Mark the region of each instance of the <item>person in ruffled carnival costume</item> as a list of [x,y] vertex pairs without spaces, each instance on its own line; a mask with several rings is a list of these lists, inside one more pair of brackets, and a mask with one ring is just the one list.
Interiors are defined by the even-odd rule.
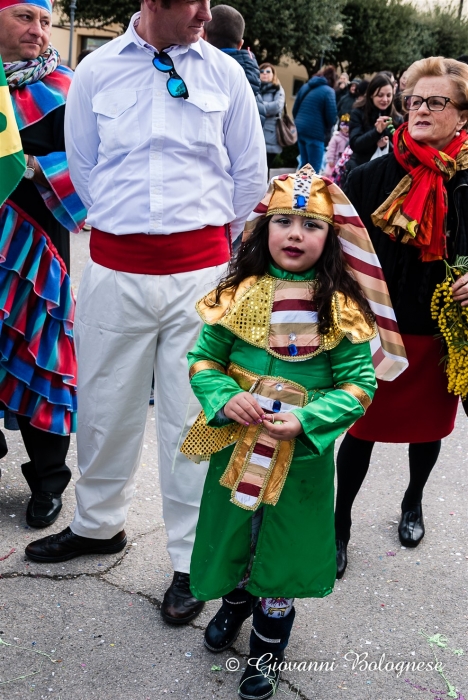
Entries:
[[[29,526],[39,528],[51,525],[57,518],[62,506],[61,496],[71,477],[66,458],[76,417],[76,362],[73,341],[73,323],[74,303],[69,275],[69,231],[78,232],[87,214],[69,179],[64,139],[65,102],[74,72],[60,65],[60,56],[50,43],[52,0],[0,0],[0,51],[27,165],[23,179],[0,209],[0,403],[7,415],[16,417],[30,461],[22,465],[22,472],[32,492],[27,508],[26,519]],[[8,451],[4,442],[3,456]]]
[[[204,410],[185,439],[181,451],[194,462],[212,455],[205,484],[190,571],[192,593],[201,601],[222,597],[222,606],[205,630],[205,646],[214,653],[231,647],[244,621],[253,614],[249,660],[238,689],[242,698],[268,698],[277,691],[280,667],[295,618],[294,597],[324,597],[332,592],[336,574],[334,520],[334,441],[365,412],[373,399],[377,376],[390,381],[406,368],[406,359],[383,276],[366,230],[349,201],[330,179],[317,177],[309,164],[295,174],[275,178],[268,193],[252,217],[239,252],[219,286],[196,305],[205,324],[195,346],[188,356],[192,387]],[[388,327],[393,326],[390,345]]]

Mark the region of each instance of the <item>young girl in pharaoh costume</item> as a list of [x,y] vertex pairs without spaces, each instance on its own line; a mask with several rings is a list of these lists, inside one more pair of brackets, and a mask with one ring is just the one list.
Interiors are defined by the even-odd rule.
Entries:
[[351,204],[338,187],[306,166],[297,173],[275,179],[249,225],[250,232],[220,285],[196,305],[205,323],[196,346],[188,356],[192,387],[204,410],[185,440],[181,450],[194,461],[212,454],[201,507],[190,571],[192,593],[203,601],[223,596],[222,606],[205,631],[205,646],[215,653],[231,646],[245,620],[253,613],[249,663],[238,688],[242,698],[269,698],[276,690],[280,673],[273,663],[282,661],[295,616],[294,597],[324,597],[332,592],[336,573],[333,505],[334,495],[334,441],[363,414],[373,398],[377,376],[391,381],[406,367],[406,359],[383,276],[366,231]]
[[[69,274],[70,257],[69,231],[79,232],[87,214],[71,183],[65,151],[64,132],[65,103],[73,74],[71,69],[61,66],[59,53],[49,43],[52,7],[52,0],[0,0],[0,52],[27,166],[24,177],[10,196],[0,207],[0,408],[16,417],[30,461],[22,465],[22,471],[32,493],[28,504],[26,518],[29,526],[40,528],[53,524],[62,507],[61,496],[72,475],[65,461],[76,418],[76,361],[73,340],[73,319],[74,305]],[[4,437],[0,432],[0,457],[8,451]]]

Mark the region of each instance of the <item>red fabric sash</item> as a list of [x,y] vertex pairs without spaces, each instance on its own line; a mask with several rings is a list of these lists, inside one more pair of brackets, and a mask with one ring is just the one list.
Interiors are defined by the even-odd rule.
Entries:
[[98,264],[113,270],[136,274],[167,275],[193,271],[223,264],[229,261],[231,255],[229,226],[208,226],[199,230],[163,235],[131,234],[125,235],[115,235],[91,228],[90,251],[91,259]]
[[412,241],[413,245],[422,248],[422,261],[440,260],[446,257],[446,231],[447,195],[444,183],[456,173],[456,158],[468,137],[464,130],[446,146],[443,152],[414,140],[409,134],[408,124],[404,123],[395,132],[393,138],[395,158],[410,175],[412,180],[410,189],[400,204],[403,215],[411,222],[415,222],[416,238]]

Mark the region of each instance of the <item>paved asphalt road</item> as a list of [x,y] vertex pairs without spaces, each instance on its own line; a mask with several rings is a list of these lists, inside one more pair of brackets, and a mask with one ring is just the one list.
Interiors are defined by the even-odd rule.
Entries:
[[[143,456],[127,527],[129,545],[124,554],[83,558],[56,565],[41,565],[26,561],[23,551],[29,541],[43,535],[27,528],[24,515],[29,492],[20,473],[20,464],[27,459],[18,433],[6,433],[10,451],[2,463],[0,500],[0,698],[80,700],[159,700],[165,698],[203,700],[234,699],[241,670],[227,670],[226,664],[243,668],[248,650],[249,626],[247,622],[233,649],[214,657],[202,645],[203,630],[219,604],[212,601],[194,623],[182,628],[167,627],[160,618],[159,605],[173,573],[166,553],[156,459],[153,409],[149,407]],[[460,412],[455,432],[444,442],[441,457],[426,490],[424,505],[427,535],[417,550],[401,549],[397,536],[399,506],[408,475],[406,448],[402,445],[379,445],[375,451],[371,469],[355,508],[349,567],[345,579],[337,583],[334,594],[322,600],[297,600],[297,621],[287,653],[287,662],[303,664],[286,672],[277,694],[278,700],[438,700],[468,698],[467,579],[468,558],[466,493],[468,440],[466,417]],[[81,234],[72,241],[73,278],[76,289],[88,253],[88,234]],[[65,493],[63,511],[51,531],[58,532],[70,522],[74,507],[73,483]],[[77,479],[75,440],[68,459]],[[427,667],[436,658],[443,665],[442,674]]]

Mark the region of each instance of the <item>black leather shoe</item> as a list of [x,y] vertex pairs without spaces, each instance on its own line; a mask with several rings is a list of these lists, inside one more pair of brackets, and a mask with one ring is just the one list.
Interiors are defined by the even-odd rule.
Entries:
[[284,652],[277,652],[275,653],[265,653],[261,658],[257,658],[249,656],[246,669],[239,684],[238,691],[239,696],[246,700],[263,700],[269,698],[275,694],[277,690],[280,678],[280,671],[278,667],[284,659]]
[[247,592],[239,589],[228,595],[223,597],[223,602],[222,606],[207,626],[204,637],[204,645],[211,651],[217,653],[225,650],[231,646],[237,638],[245,620],[252,615],[254,606],[258,599]]
[[28,504],[26,514],[26,521],[29,526],[35,528],[42,528],[47,527],[55,522],[62,508],[62,503],[61,494],[46,492],[34,492],[31,497]]
[[165,622],[176,625],[188,623],[196,617],[204,607],[205,603],[199,600],[192,595],[190,588],[190,578],[188,573],[178,572],[174,572],[172,583],[165,593],[161,609],[161,615]]
[[62,562],[80,556],[90,554],[109,554],[119,552],[125,548],[127,541],[126,533],[123,530],[110,539],[93,539],[80,536],[73,533],[68,526],[66,529],[59,533],[51,535],[33,542],[28,545],[25,550],[26,555],[32,560],[38,562]]
[[422,539],[425,533],[424,523],[421,505],[417,505],[408,510],[402,512],[402,516],[398,528],[399,538],[402,545],[408,547],[416,547]]
[[347,567],[347,543],[341,540],[337,539],[336,542],[336,564],[337,568],[336,579],[340,580],[343,576]]

